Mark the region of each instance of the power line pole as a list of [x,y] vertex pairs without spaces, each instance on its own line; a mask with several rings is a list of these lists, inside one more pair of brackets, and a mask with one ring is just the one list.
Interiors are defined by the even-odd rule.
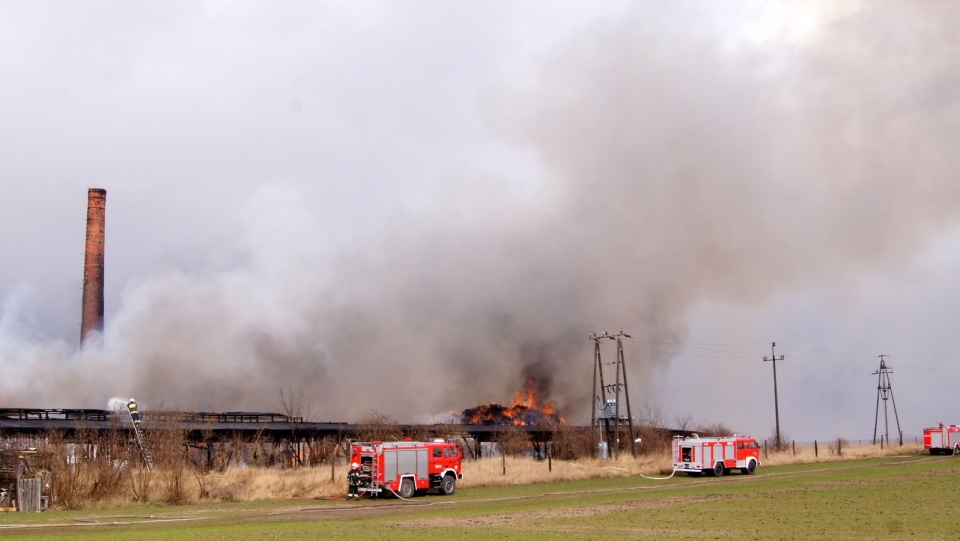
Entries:
[[[619,391],[619,386],[620,376],[622,373],[623,379],[622,386],[626,400],[627,419],[632,457],[636,458],[636,441],[634,437],[632,413],[630,403],[626,373],[623,344],[622,340],[624,337],[629,338],[633,337],[625,333],[621,330],[616,337],[618,357],[617,358],[617,369],[618,367],[617,377],[618,385],[617,390]],[[619,412],[619,397],[618,395],[617,406],[617,417],[621,416]]]
[[[606,403],[606,386],[603,379],[603,365],[601,356],[600,341],[609,336],[605,330],[602,334],[591,333],[588,337],[595,342],[594,355],[593,394],[596,401],[596,406],[592,408],[593,412],[591,422],[592,426],[596,428],[598,438],[598,442],[603,442],[604,434],[604,429],[609,427],[607,423],[603,422],[604,428],[600,427],[599,420],[604,418],[603,413],[603,408]],[[598,419],[598,409],[600,414]]]
[[902,432],[900,428],[896,406],[889,375],[893,372],[885,365],[885,359],[886,355],[880,355],[880,368],[872,375],[878,375],[878,383],[877,406],[876,410],[873,442],[874,446],[876,443],[880,401],[882,398],[884,407],[885,431],[886,442],[889,446],[889,428],[887,404],[888,399],[892,401],[899,438],[899,444],[903,446]]
[[[591,423],[595,427],[599,445],[598,449],[602,449],[605,442],[609,458],[619,454],[621,445],[622,425],[626,423],[629,436],[631,453],[636,457],[636,441],[634,437],[633,423],[625,365],[623,339],[632,337],[621,330],[618,335],[611,335],[605,331],[601,334],[592,333],[588,337],[595,342],[594,353],[593,397],[595,401]],[[615,362],[603,363],[601,357],[600,342],[605,338],[617,342],[617,358]],[[614,366],[615,374],[613,383],[607,383],[604,378],[604,365]],[[626,400],[626,409],[621,406],[621,393]]]
[[779,419],[778,396],[777,389],[777,383],[776,360],[784,360],[784,356],[782,354],[778,359],[775,355],[775,347],[776,343],[772,341],[771,352],[771,358],[763,357],[764,362],[772,361],[773,365],[773,375],[774,389],[775,405],[776,439],[776,447],[779,451],[781,447],[780,424]]

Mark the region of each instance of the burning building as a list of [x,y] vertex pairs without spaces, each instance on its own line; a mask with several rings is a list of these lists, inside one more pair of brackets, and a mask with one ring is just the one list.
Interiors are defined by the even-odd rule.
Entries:
[[485,404],[463,410],[460,416],[461,422],[465,424],[516,426],[546,426],[550,427],[566,424],[566,420],[558,414],[552,405],[547,404],[539,405],[532,378],[528,380],[525,389],[517,391],[515,399],[507,406],[495,403]]

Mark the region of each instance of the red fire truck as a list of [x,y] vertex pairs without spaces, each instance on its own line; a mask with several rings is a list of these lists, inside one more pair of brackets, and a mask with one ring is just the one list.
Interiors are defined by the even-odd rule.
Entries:
[[753,474],[760,465],[759,454],[759,444],[754,438],[747,436],[736,436],[719,438],[709,437],[700,438],[695,434],[691,437],[686,438],[678,436],[674,438],[673,465],[675,471],[685,472],[691,475],[699,475],[705,471],[708,475],[721,476],[730,470],[738,467],[743,474]]
[[403,441],[399,442],[386,442],[352,443],[351,462],[359,463],[362,475],[359,492],[375,496],[387,491],[404,498],[425,494],[428,489],[436,489],[442,494],[449,495],[455,493],[457,481],[462,479],[461,465],[462,461],[462,453],[456,444],[437,439],[426,442]]
[[960,454],[960,426],[954,425],[945,426],[941,422],[938,427],[924,428],[924,448],[929,450],[931,455],[948,454]]

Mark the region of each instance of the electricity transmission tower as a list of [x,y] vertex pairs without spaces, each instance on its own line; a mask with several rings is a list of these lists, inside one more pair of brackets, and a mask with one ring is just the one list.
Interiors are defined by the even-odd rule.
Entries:
[[[636,457],[636,449],[624,358],[623,339],[632,337],[622,331],[614,336],[605,331],[601,334],[591,334],[589,338],[595,341],[593,389],[595,405],[592,409],[592,426],[596,427],[599,433],[598,442],[603,442],[604,436],[612,456],[619,451],[620,436],[625,424],[629,437],[631,453]],[[615,362],[605,364],[615,366],[614,383],[606,383],[604,377],[604,364],[601,357],[600,343],[603,338],[617,341],[617,358]],[[625,402],[625,411],[621,409],[621,393]]]
[[[892,387],[889,376],[892,372],[887,366],[885,362],[886,355],[879,355],[880,359],[880,368],[872,375],[878,375],[877,398],[873,444],[876,444],[880,405],[881,398],[882,399],[885,424],[885,432],[886,442],[889,446],[889,433],[888,410],[887,402],[888,398],[892,404],[899,437],[899,444],[903,446],[902,432],[900,428]],[[883,442],[883,436],[880,441]]]
[[778,359],[775,355],[775,351],[774,351],[776,343],[772,341],[771,352],[771,358],[763,357],[764,362],[772,361],[773,365],[774,399],[775,397],[775,426],[776,434],[775,436],[776,440],[775,444],[778,451],[781,447],[781,442],[778,401],[777,383],[776,360],[784,360],[784,356],[782,354]]

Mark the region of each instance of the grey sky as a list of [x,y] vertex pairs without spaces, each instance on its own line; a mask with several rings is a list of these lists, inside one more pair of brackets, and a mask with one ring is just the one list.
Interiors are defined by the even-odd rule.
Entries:
[[[0,170],[6,207],[0,215],[0,405],[7,407],[104,407],[110,397],[134,395],[143,403],[204,410],[275,409],[280,387],[302,388],[315,399],[318,419],[350,420],[377,409],[414,422],[483,403],[508,401],[530,375],[575,423],[589,418],[593,332],[626,330],[632,400],[659,404],[665,413],[767,436],[773,428],[770,341],[777,341],[782,430],[799,440],[872,435],[878,354],[888,355],[900,419],[907,438],[958,410],[950,379],[958,373],[960,339],[954,331],[960,207],[957,151],[960,13],[953,3],[610,2],[588,7],[583,2],[348,2],[224,3],[0,2]],[[103,348],[78,349],[86,188],[107,188],[106,323]]]

